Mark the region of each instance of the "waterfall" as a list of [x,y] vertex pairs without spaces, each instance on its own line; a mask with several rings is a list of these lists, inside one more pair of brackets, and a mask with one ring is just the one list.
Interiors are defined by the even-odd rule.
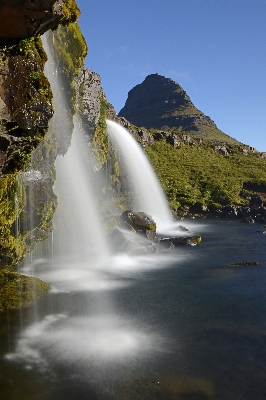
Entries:
[[58,156],[56,162],[56,169],[57,179],[55,185],[55,192],[59,200],[59,208],[55,216],[55,228],[54,226],[55,241],[60,247],[62,253],[77,259],[77,255],[82,259],[87,259],[91,257],[96,258],[108,255],[108,251],[102,225],[96,203],[93,187],[87,168],[86,170],[87,152],[83,155],[82,142],[82,137],[83,133],[76,117],[74,120],[74,129],[70,148],[65,156]]
[[[58,155],[56,161],[56,180],[54,189],[58,199],[58,208],[55,215],[54,222],[54,240],[55,254],[62,256],[84,261],[92,257],[96,259],[107,256],[108,251],[97,205],[96,197],[91,176],[92,172],[92,166],[87,164],[91,157],[88,142],[85,138],[86,134],[82,128],[76,115],[74,118],[74,128],[70,146],[65,155]],[[46,33],[43,37],[43,44],[48,57],[48,61],[45,66],[45,73],[50,82],[54,96],[53,105],[57,116],[62,108],[67,101],[62,95],[60,78],[49,42],[49,37]],[[64,142],[64,128],[61,126],[62,120],[57,117],[53,123],[53,129],[60,134],[60,142]]]
[[[163,290],[162,278],[151,291],[152,280],[148,276],[154,271],[170,268],[185,256],[180,252],[174,254],[164,252],[142,256],[130,257],[125,254],[110,255],[106,243],[93,184],[93,165],[87,138],[77,116],[74,117],[74,127],[70,146],[66,152],[69,137],[65,131],[64,118],[70,114],[60,79],[49,43],[52,36],[43,35],[43,44],[49,59],[44,68],[53,90],[53,103],[55,114],[51,121],[47,144],[44,140],[48,156],[58,142],[63,150],[56,160],[56,180],[54,186],[58,204],[53,222],[54,230],[49,239],[54,248],[48,253],[45,242],[40,242],[29,256],[31,261],[25,264],[21,272],[33,274],[52,286],[49,295],[22,315],[21,331],[15,331],[16,338],[4,358],[5,363],[13,363],[12,382],[15,376],[22,377],[24,384],[28,376],[41,384],[35,397],[44,392],[47,398],[62,398],[71,399],[83,392],[86,398],[116,399],[129,397],[120,396],[128,390],[123,389],[132,378],[137,379],[142,367],[150,377],[150,365],[156,372],[165,353],[167,361],[173,346],[164,326],[164,319],[168,312],[159,313],[167,295]],[[124,161],[129,177],[134,187],[134,198],[136,210],[143,211],[154,217],[160,229],[173,224],[170,211],[158,181],[144,153],[128,132],[112,121],[108,121],[109,138],[116,143]],[[33,179],[41,185],[50,179],[49,170],[36,168],[24,179]],[[39,159],[45,159],[46,152],[39,151]],[[49,166],[53,165],[55,153],[50,160],[46,160]],[[176,309],[170,301],[168,309]],[[162,296],[157,299],[152,297],[158,293]]]
[[166,229],[172,225],[173,221],[169,207],[162,189],[153,169],[141,147],[127,130],[113,121],[108,120],[107,123],[109,139],[117,146],[127,173],[133,188],[133,205],[135,210],[145,212],[153,217],[157,225],[159,231]]

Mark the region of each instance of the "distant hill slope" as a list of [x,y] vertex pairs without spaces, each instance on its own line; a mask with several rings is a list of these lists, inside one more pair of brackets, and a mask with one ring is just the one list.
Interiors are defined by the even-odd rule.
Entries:
[[196,108],[183,88],[171,79],[157,74],[152,74],[147,76],[143,82],[137,85],[129,91],[127,100],[124,106],[118,114],[119,117],[123,117],[135,125],[140,127],[160,129],[177,133],[189,134],[193,137],[234,144],[239,144],[239,142],[222,132],[210,118]]

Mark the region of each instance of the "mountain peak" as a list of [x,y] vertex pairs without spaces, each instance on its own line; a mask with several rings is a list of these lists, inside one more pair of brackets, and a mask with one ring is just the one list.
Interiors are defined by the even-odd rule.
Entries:
[[196,137],[200,137],[237,143],[237,141],[219,130],[214,122],[202,112],[196,108],[184,89],[176,82],[170,78],[155,73],[147,76],[142,83],[138,84],[129,91],[127,101],[117,116],[123,117],[133,124],[142,127],[169,130],[181,133],[189,133]]

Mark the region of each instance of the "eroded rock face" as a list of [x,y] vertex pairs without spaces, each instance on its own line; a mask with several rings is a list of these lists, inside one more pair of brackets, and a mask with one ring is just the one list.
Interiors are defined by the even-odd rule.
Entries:
[[[47,132],[49,119],[53,116],[52,97],[50,85],[43,72],[44,66],[47,58],[39,35],[51,28],[57,28],[59,24],[64,25],[77,20],[79,10],[74,0],[1,0],[0,5],[0,175],[19,171],[29,159],[31,152],[39,143]],[[75,60],[72,64],[76,63],[76,53],[73,57]],[[75,45],[77,40],[73,40]]]
[[100,75],[92,71],[88,68],[83,67],[78,78],[76,82],[76,88],[79,100],[77,105],[85,127],[87,132],[90,133],[94,132],[97,126],[100,117],[101,99],[105,96],[103,90],[101,86],[101,80]]
[[13,45],[0,48],[0,60],[2,60],[0,67],[0,173],[12,172],[20,169],[27,160],[27,156],[37,145],[45,134],[48,127],[48,123],[53,114],[52,101],[52,95],[49,83],[43,73],[43,68],[46,58],[39,38],[29,40],[27,43]]
[[[50,28],[55,27],[58,22],[66,19],[64,4],[64,0],[2,0],[0,6],[0,36],[2,39],[25,39],[44,32]],[[77,6],[72,2],[77,11],[77,15],[79,12]]]

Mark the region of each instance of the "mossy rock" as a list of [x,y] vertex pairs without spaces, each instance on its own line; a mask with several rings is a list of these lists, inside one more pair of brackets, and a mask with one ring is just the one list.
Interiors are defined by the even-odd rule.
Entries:
[[144,212],[138,212],[130,210],[126,210],[121,214],[120,218],[121,222],[121,226],[123,226],[127,227],[136,231],[141,231],[146,232],[147,230],[151,231],[156,232],[156,223],[152,218],[152,217]]
[[[73,129],[73,116],[76,111],[76,89],[75,85],[76,79],[79,74],[88,51],[87,45],[77,22],[64,26],[60,26],[54,31],[48,31],[47,38],[52,53],[52,57],[57,69],[57,83],[55,83],[57,90],[52,94],[54,95],[55,113],[53,118],[50,122],[49,126],[53,133],[54,140],[58,154],[65,154],[71,142],[71,138]],[[59,133],[64,130],[64,137]]]
[[99,170],[106,161],[107,161],[108,155],[108,145],[107,126],[106,122],[107,114],[107,106],[106,99],[103,97],[101,100],[100,115],[98,123],[96,129],[95,133],[94,133],[92,142],[93,144],[93,151],[95,155],[97,162]]
[[18,309],[30,306],[32,304],[37,301],[50,291],[50,286],[46,283],[37,278],[33,277],[29,277],[15,272],[11,272],[7,270],[2,270],[0,273],[0,311],[3,311],[7,309]]
[[78,18],[80,14],[80,12],[79,8],[78,8],[75,0],[63,0],[62,8],[64,14],[60,20],[60,23],[63,24],[68,24],[71,22],[75,22]]

